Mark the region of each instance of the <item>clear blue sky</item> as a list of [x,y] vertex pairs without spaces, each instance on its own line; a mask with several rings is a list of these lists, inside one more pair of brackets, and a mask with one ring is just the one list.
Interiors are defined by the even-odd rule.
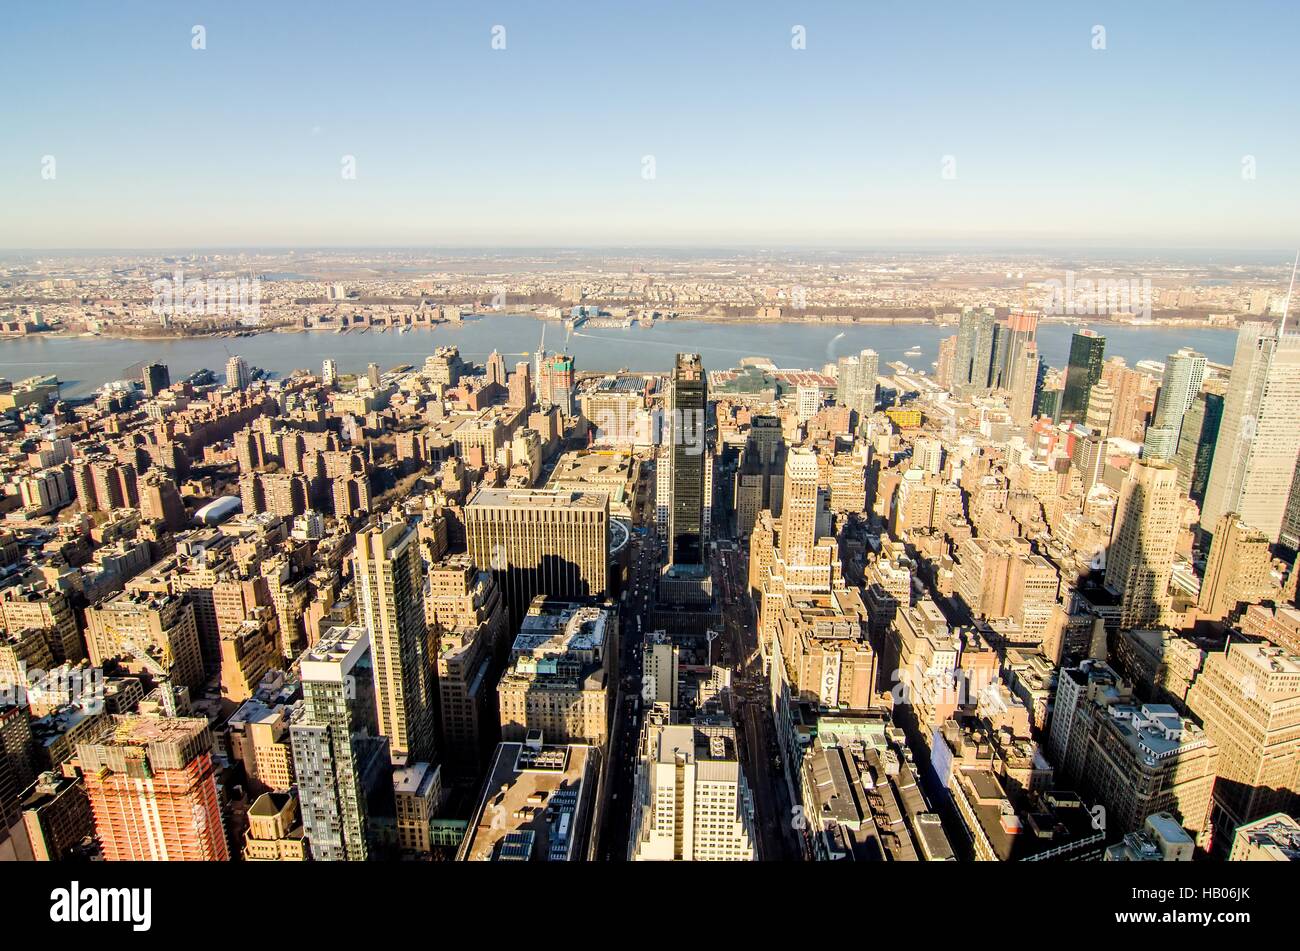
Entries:
[[[1294,247],[1300,230],[1299,5],[1285,2],[997,3],[758,2],[288,3],[13,2],[0,10],[0,248],[276,245],[469,245],[990,243],[1188,247]],[[194,24],[206,27],[206,51],[190,48]],[[806,27],[807,49],[791,49],[791,27]],[[490,48],[495,24],[506,27],[506,50]],[[356,180],[340,175],[343,155],[356,156]],[[957,179],[941,178],[942,157],[955,156]],[[1106,51],[1091,48],[1095,24],[1106,28]],[[42,156],[55,156],[56,178],[42,180]],[[1256,180],[1241,178],[1244,155],[1256,158]],[[656,178],[641,177],[646,155],[654,156]]]

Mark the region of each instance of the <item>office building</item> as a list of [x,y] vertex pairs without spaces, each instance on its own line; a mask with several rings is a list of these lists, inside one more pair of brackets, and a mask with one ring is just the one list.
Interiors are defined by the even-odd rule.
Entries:
[[1300,333],[1279,334],[1271,325],[1252,321],[1240,329],[1202,513],[1201,528],[1208,530],[1227,512],[1236,512],[1245,524],[1264,533],[1272,541],[1278,541],[1300,449],[1300,367]]
[[517,628],[534,597],[540,593],[567,600],[603,597],[607,589],[609,550],[608,493],[484,488],[479,489],[464,508],[467,545],[470,556],[476,566],[492,571],[506,604],[511,629]]
[[121,593],[86,610],[86,637],[92,664],[99,666],[116,659],[126,671],[166,679],[174,685],[198,688],[204,681],[204,669],[193,605],[182,596],[142,591]]
[[1300,861],[1300,822],[1285,813],[1277,813],[1240,826],[1237,830],[1228,861],[1274,861],[1289,862]]
[[704,564],[705,526],[705,508],[713,503],[705,494],[706,481],[705,472],[708,456],[706,441],[708,404],[707,381],[701,358],[698,354],[678,354],[669,382],[668,406],[669,452],[671,456],[671,491],[668,520],[669,564],[700,565]]
[[1136,460],[1122,486],[1107,556],[1105,584],[1121,596],[1120,627],[1159,624],[1168,612],[1171,601],[1168,589],[1171,577],[1179,527],[1176,470],[1167,462]]
[[1220,380],[1206,380],[1200,393],[1195,396],[1184,416],[1174,460],[1178,470],[1178,489],[1199,505],[1203,505],[1222,417],[1226,387]]
[[452,556],[429,567],[425,599],[426,616],[435,640],[441,751],[445,763],[456,773],[478,778],[497,739],[494,682],[499,666],[497,660],[507,634],[505,609],[492,572],[476,568],[464,554]]
[[1073,334],[1065,379],[1065,383],[1057,416],[1057,422],[1086,423],[1089,400],[1092,389],[1101,379],[1106,338],[1091,330],[1083,329]]
[[632,861],[752,861],[756,856],[752,797],[736,752],[735,730],[728,723],[720,724],[705,721],[672,725],[647,721],[643,729],[636,772],[628,857]]
[[1209,653],[1203,670],[1188,692],[1187,706],[1204,724],[1205,733],[1220,749],[1218,780],[1214,789],[1214,831],[1216,851],[1227,852],[1237,828],[1276,812],[1295,813],[1300,798],[1300,657],[1272,645],[1230,641],[1224,651]]
[[1248,605],[1264,600],[1275,588],[1271,579],[1270,539],[1261,532],[1244,525],[1235,513],[1225,513],[1215,526],[1198,597],[1198,604],[1202,615],[1214,620],[1223,620]]
[[610,683],[617,680],[616,661],[618,654],[617,613],[602,607],[563,602],[538,596],[530,607],[512,647],[509,666],[498,685],[502,740],[509,742],[523,741],[531,731],[537,731],[557,744],[584,743],[603,749],[610,729]]

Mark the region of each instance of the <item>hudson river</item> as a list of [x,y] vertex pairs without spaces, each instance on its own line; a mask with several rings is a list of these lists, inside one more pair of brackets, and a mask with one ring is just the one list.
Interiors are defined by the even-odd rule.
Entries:
[[[51,372],[61,379],[66,397],[85,397],[108,381],[138,376],[140,363],[167,363],[174,381],[205,367],[222,377],[229,354],[243,355],[249,364],[282,376],[299,367],[319,373],[324,358],[335,358],[342,373],[363,371],[369,362],[378,362],[384,369],[401,364],[420,364],[437,346],[456,345],[464,358],[481,364],[494,349],[500,350],[510,367],[538,348],[544,325],[546,350],[566,349],[575,356],[578,370],[668,370],[676,352],[699,352],[709,369],[732,368],[747,356],[768,357],[781,368],[819,368],[841,356],[871,347],[881,355],[881,365],[897,359],[929,372],[941,339],[954,333],[956,328],[921,324],[726,323],[682,320],[660,321],[650,328],[582,328],[566,334],[563,324],[527,316],[493,315],[422,330],[336,334],[332,332],[264,333],[252,337],[149,340],[36,335],[0,341],[0,376],[12,380]],[[1191,346],[1214,362],[1231,364],[1235,340],[1234,331],[1200,328],[1142,328],[1097,324],[1094,328],[1107,337],[1105,356],[1123,356],[1131,366],[1144,357],[1161,361],[1180,347]],[[1045,323],[1038,333],[1041,355],[1051,366],[1064,367],[1074,326]],[[921,355],[904,355],[915,346]]]

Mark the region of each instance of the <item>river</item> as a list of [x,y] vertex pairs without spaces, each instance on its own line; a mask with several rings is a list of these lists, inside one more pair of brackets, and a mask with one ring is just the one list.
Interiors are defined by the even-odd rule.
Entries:
[[[385,369],[403,363],[418,364],[438,346],[456,345],[464,358],[480,363],[496,348],[511,367],[538,347],[544,325],[547,350],[569,349],[581,370],[668,370],[676,352],[699,352],[710,369],[732,368],[745,356],[768,357],[782,368],[817,368],[842,356],[870,347],[880,354],[882,364],[899,359],[926,371],[937,357],[938,342],[956,329],[925,324],[814,324],[795,322],[742,324],[684,320],[660,321],[650,328],[580,328],[567,334],[562,324],[529,316],[493,315],[421,330],[338,334],[331,332],[267,333],[251,337],[151,340],[37,335],[0,341],[0,376],[13,380],[50,372],[61,378],[64,396],[85,397],[108,381],[139,376],[139,365],[156,361],[168,364],[173,380],[205,367],[222,376],[229,354],[241,354],[250,365],[281,375],[302,367],[319,373],[324,358],[335,358],[342,373],[360,372],[372,361]],[[1097,325],[1095,329],[1107,336],[1106,356],[1122,355],[1131,365],[1144,358],[1160,360],[1184,345],[1200,350],[1213,362],[1231,363],[1235,340],[1233,331],[1203,328],[1157,328]],[[1039,330],[1040,351],[1048,364],[1059,367],[1066,363],[1073,326],[1046,323]],[[904,355],[916,345],[921,355]]]

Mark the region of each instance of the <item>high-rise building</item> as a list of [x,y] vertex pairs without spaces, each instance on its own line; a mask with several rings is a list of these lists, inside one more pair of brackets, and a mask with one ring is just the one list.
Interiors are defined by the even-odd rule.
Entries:
[[836,402],[858,414],[859,420],[865,419],[874,411],[878,387],[879,357],[875,350],[865,349],[858,354],[839,358],[837,365],[838,376],[836,394]]
[[222,820],[212,751],[213,742],[206,718],[131,715],[113,717],[95,737],[78,745],[78,754],[103,856],[107,861],[224,861],[230,859]]
[[423,601],[424,575],[417,529],[404,519],[357,534],[354,567],[360,617],[369,633],[378,710],[379,732],[390,740],[392,760],[400,765],[417,761],[432,761],[435,749],[435,715],[434,652]]
[[786,448],[780,420],[773,416],[753,416],[737,467],[733,494],[737,537],[748,538],[759,512],[766,509],[780,515]]
[[1199,593],[1198,604],[1203,616],[1217,620],[1224,619],[1246,605],[1262,601],[1271,591],[1271,563],[1270,540],[1261,532],[1244,525],[1235,513],[1226,513],[1215,526]]
[[507,386],[507,372],[503,357],[497,350],[493,350],[488,359],[486,366],[486,376],[488,384],[495,384],[503,387]]
[[729,722],[700,721],[671,725],[646,721],[640,743],[641,754],[636,770],[628,858],[633,861],[751,861],[756,856],[752,797],[737,754],[735,731]]
[[1234,361],[1201,517],[1202,529],[1215,525],[1225,512],[1236,512],[1244,523],[1265,533],[1273,541],[1278,540],[1300,448],[1300,366],[1300,333],[1279,334],[1270,324],[1250,322],[1239,331]]
[[1063,390],[1057,417],[1058,422],[1069,422],[1086,423],[1089,398],[1092,388],[1101,378],[1105,344],[1105,337],[1089,329],[1083,329],[1073,334]]
[[515,372],[509,377],[509,388],[508,405],[513,408],[529,409],[532,405],[532,374],[531,365],[526,361],[522,361],[516,364]]
[[995,363],[1001,329],[991,308],[975,309],[967,308],[961,315],[955,348],[952,378],[952,388],[955,393],[965,397],[986,393],[995,385],[997,372]]
[[1169,588],[1179,527],[1176,470],[1166,462],[1136,460],[1122,486],[1108,551],[1105,578],[1106,586],[1121,594],[1120,623],[1122,627],[1161,623],[1170,605]]
[[945,389],[950,390],[954,389],[954,374],[958,339],[958,335],[953,335],[940,340],[935,372],[935,382]]
[[1176,452],[1185,415],[1201,389],[1206,367],[1206,356],[1189,348],[1184,348],[1168,356],[1151,425],[1146,432],[1144,456],[1148,458],[1172,459]]
[[331,358],[327,358],[323,360],[322,369],[322,381],[325,386],[333,386],[337,384],[339,377],[337,362]]
[[1211,799],[1220,753],[1201,728],[1167,704],[1138,704],[1105,689],[1085,694],[1071,713],[1067,756],[1057,761],[1058,781],[1096,798],[1105,806],[1108,832],[1132,833],[1140,830],[1146,817],[1159,812],[1172,812],[1186,829],[1203,842],[1209,840]]
[[1005,339],[1004,356],[998,366],[997,386],[1014,393],[1022,389],[1028,380],[1023,376],[1027,365],[1026,354],[1031,348],[1037,355],[1036,334],[1039,317],[1037,311],[1012,310],[999,332],[1000,341]]
[[388,782],[388,741],[379,735],[369,636],[364,626],[332,627],[299,660],[304,699],[290,727],[294,764],[304,827],[312,858],[318,861],[364,861],[371,853],[368,802],[370,795],[382,783]]
[[1011,358],[1015,361],[1009,368],[1006,388],[1010,393],[1010,402],[1009,409],[1013,422],[1020,426],[1027,426],[1032,422],[1039,389],[1041,364],[1036,343],[1031,340],[1023,343]]
[[782,526],[780,536],[782,557],[786,565],[810,565],[817,536],[817,525],[820,508],[818,483],[819,471],[817,457],[813,450],[798,446],[787,453],[782,506]]
[[705,529],[705,508],[712,501],[705,498],[705,484],[707,412],[707,379],[700,354],[678,354],[670,380],[668,402],[671,463],[671,497],[669,509],[668,552],[670,564],[699,565],[704,564]]
[[142,372],[142,379],[146,395],[151,398],[155,397],[170,386],[169,366],[159,363],[153,363],[145,366]]
[[1089,430],[1104,437],[1109,435],[1111,431],[1112,414],[1114,407],[1114,393],[1110,385],[1103,380],[1099,380],[1092,388],[1089,394],[1085,422]]
[[247,389],[251,382],[251,376],[248,365],[242,356],[232,355],[226,363],[226,375],[227,385],[239,390]]
[[1195,396],[1183,418],[1174,460],[1178,470],[1178,489],[1199,505],[1203,504],[1222,416],[1226,388],[1221,381],[1212,380],[1204,382],[1202,391]]
[[505,600],[512,630],[517,628],[534,596],[541,594],[568,600],[603,597],[607,589],[609,549],[609,494],[602,492],[577,492],[533,489],[519,490],[480,487],[464,509],[467,547],[472,561],[480,568],[492,571]]
[[[7,836],[8,830],[20,815],[23,791],[33,780],[37,767],[29,706],[0,699],[0,826]],[[6,683],[3,695],[10,696],[12,691]],[[5,845],[4,839],[0,839],[0,847]],[[0,856],[8,849],[0,849]]]
[[1238,827],[1277,812],[1294,814],[1300,802],[1300,658],[1272,645],[1231,641],[1223,652],[1211,652],[1187,696],[1187,707],[1202,720],[1206,734],[1220,749],[1218,777],[1214,790],[1214,833],[1216,850],[1227,853]]
[[426,615],[436,640],[437,682],[442,744],[440,750],[447,765],[458,774],[479,778],[487,754],[496,743],[496,715],[492,683],[500,667],[496,662],[506,635],[506,612],[493,574],[475,567],[466,555],[460,553],[430,567],[425,598]]

